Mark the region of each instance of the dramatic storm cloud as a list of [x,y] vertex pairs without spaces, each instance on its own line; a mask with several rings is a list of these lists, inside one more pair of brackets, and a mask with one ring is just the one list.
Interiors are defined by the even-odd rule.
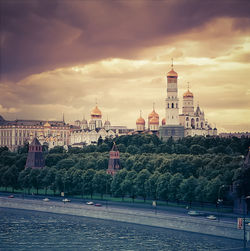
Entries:
[[164,116],[165,76],[169,68],[171,58],[174,58],[175,68],[179,75],[179,91],[180,99],[189,81],[196,100],[203,109],[208,120],[222,130],[250,130],[250,89],[249,85],[250,49],[250,2],[246,0],[206,1],[152,1],[110,1],[28,0],[24,1],[1,0],[1,56],[0,113],[7,119],[23,118],[40,119],[60,118],[64,111],[68,120],[80,119],[89,114],[97,99],[104,116],[109,116],[112,123],[134,127],[140,108],[145,118],[152,109],[152,103],[156,101],[156,108],[162,118]]

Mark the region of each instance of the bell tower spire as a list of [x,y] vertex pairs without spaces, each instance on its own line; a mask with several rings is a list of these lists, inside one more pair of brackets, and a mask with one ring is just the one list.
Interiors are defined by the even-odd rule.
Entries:
[[173,57],[171,60],[171,68],[172,68],[167,74],[167,88],[166,107],[166,125],[179,125],[179,105],[178,92],[178,88],[177,83],[178,75],[173,69]]
[[167,74],[167,90],[165,102],[166,106],[165,107],[165,117],[162,121],[162,125],[159,129],[159,136],[163,141],[167,141],[171,136],[174,139],[178,139],[184,137],[184,127],[180,124],[179,113],[179,108],[178,87],[178,76],[177,72],[175,72],[173,65],[173,57],[171,60],[171,69]]

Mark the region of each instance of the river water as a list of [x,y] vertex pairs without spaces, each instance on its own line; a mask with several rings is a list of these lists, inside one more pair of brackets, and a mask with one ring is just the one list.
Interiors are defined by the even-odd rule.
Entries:
[[0,208],[0,250],[82,250],[89,250],[93,251],[98,250],[112,250],[117,251],[122,250],[126,251],[133,250],[159,250],[180,251],[225,250],[230,248],[242,246],[242,241],[200,234],[148,226],[104,220],[76,216],[56,214],[17,209]]

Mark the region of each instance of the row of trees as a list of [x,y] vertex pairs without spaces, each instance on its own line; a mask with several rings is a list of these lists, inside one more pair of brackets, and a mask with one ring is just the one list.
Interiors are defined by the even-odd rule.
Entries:
[[[240,179],[243,187],[250,187],[249,181],[243,181],[246,176],[242,171],[242,164],[250,142],[248,138],[239,139],[235,138],[228,139],[195,137],[187,137],[176,142],[170,139],[165,143],[161,142],[155,135],[134,135],[130,136],[122,136],[115,139],[120,151],[122,170],[113,178],[105,173],[108,165],[109,153],[113,143],[111,139],[99,140],[97,146],[88,146],[82,149],[71,148],[67,153],[62,147],[56,147],[50,150],[44,149],[46,168],[39,170],[24,169],[28,149],[27,145],[15,152],[11,152],[5,147],[0,148],[0,187],[6,187],[30,189],[52,189],[55,193],[63,191],[73,194],[91,195],[95,193],[109,193],[114,196],[122,197],[126,196],[158,199],[165,200],[206,201],[213,202],[217,199],[219,186],[223,185],[230,186],[235,179]],[[176,149],[181,146],[189,149],[199,147],[208,147],[208,150],[199,153],[176,153]],[[216,153],[209,150],[218,147],[225,149],[226,142],[234,151],[229,153]],[[158,151],[163,148],[172,149],[171,153]],[[148,149],[149,152],[142,153],[142,149]],[[154,150],[150,151],[148,145],[153,146]],[[233,145],[238,144],[238,149]]]
[[172,174],[168,172],[162,174],[157,171],[150,173],[147,169],[143,169],[138,173],[124,169],[117,173],[113,178],[103,170],[96,171],[92,169],[84,170],[80,170],[73,167],[67,170],[64,169],[58,170],[54,168],[34,169],[24,169],[19,174],[16,167],[12,166],[1,175],[2,185],[6,187],[12,187],[13,189],[25,189],[29,192],[31,188],[36,189],[38,194],[38,189],[43,189],[46,195],[48,189],[53,190],[55,194],[62,191],[69,194],[75,194],[91,196],[95,193],[102,195],[107,194],[117,197],[125,198],[126,196],[134,199],[139,196],[145,200],[149,198],[157,200],[172,201],[178,201],[180,200],[189,202],[190,204],[194,201],[205,202],[216,202],[219,188],[223,184],[219,178],[215,178],[210,181],[203,177],[198,178],[190,177],[185,179],[181,173]]
[[[231,155],[246,155],[248,148],[250,144],[250,138],[246,137],[239,138],[235,137],[226,138],[216,137],[206,137],[200,136],[190,137],[190,136],[174,141],[171,137],[167,142],[163,142],[155,135],[143,135],[140,134],[136,135],[125,135],[118,137],[114,139],[110,138],[103,139],[99,138],[97,145],[90,145],[83,148],[70,148],[68,153],[76,154],[80,153],[101,152],[108,152],[112,147],[114,140],[118,146],[120,152],[125,153],[136,154],[151,153],[188,154],[199,155],[208,153],[213,154],[217,154],[221,153]],[[48,152],[52,153],[65,153],[65,150],[61,147],[55,147]],[[19,154],[28,153],[28,145],[26,144],[25,146],[18,149]],[[7,147],[0,147],[0,153],[7,150]],[[48,150],[46,146],[44,146],[44,151]]]
[[[187,137],[174,141],[171,137],[167,142],[163,142],[155,135],[126,135],[115,138],[116,139],[107,138],[104,140],[99,138],[97,146],[91,145],[87,146],[82,149],[78,148],[70,148],[68,152],[75,154],[81,153],[100,152],[108,152],[112,147],[114,140],[118,147],[120,152],[124,153],[135,154],[151,153],[186,154],[198,155],[205,154],[219,154],[219,153],[231,155],[245,155],[248,147],[250,144],[250,138],[245,137],[239,138],[234,137],[230,138],[210,137],[194,136],[196,137]],[[64,149],[59,147],[54,147],[56,148],[50,150],[51,153],[63,153]],[[27,146],[25,149],[28,150]]]

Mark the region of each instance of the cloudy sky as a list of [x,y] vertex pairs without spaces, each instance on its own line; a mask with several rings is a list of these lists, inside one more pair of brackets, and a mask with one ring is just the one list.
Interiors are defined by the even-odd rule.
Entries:
[[141,109],[145,119],[152,110],[153,103],[162,120],[164,114],[164,100],[166,96],[166,74],[170,70],[171,58],[174,58],[174,68],[178,73],[179,97],[181,101],[189,81],[195,100],[195,104],[199,104],[209,122],[221,132],[230,131],[250,131],[250,0],[209,0],[205,1],[195,0],[121,0],[100,1],[82,0],[1,0],[1,24],[0,45],[1,50],[0,109],[0,113],[6,120],[23,119],[60,120],[64,112],[67,123],[84,118],[89,119],[89,115],[97,100],[98,106],[102,112],[104,119],[108,117],[113,125],[125,125],[133,129]]

